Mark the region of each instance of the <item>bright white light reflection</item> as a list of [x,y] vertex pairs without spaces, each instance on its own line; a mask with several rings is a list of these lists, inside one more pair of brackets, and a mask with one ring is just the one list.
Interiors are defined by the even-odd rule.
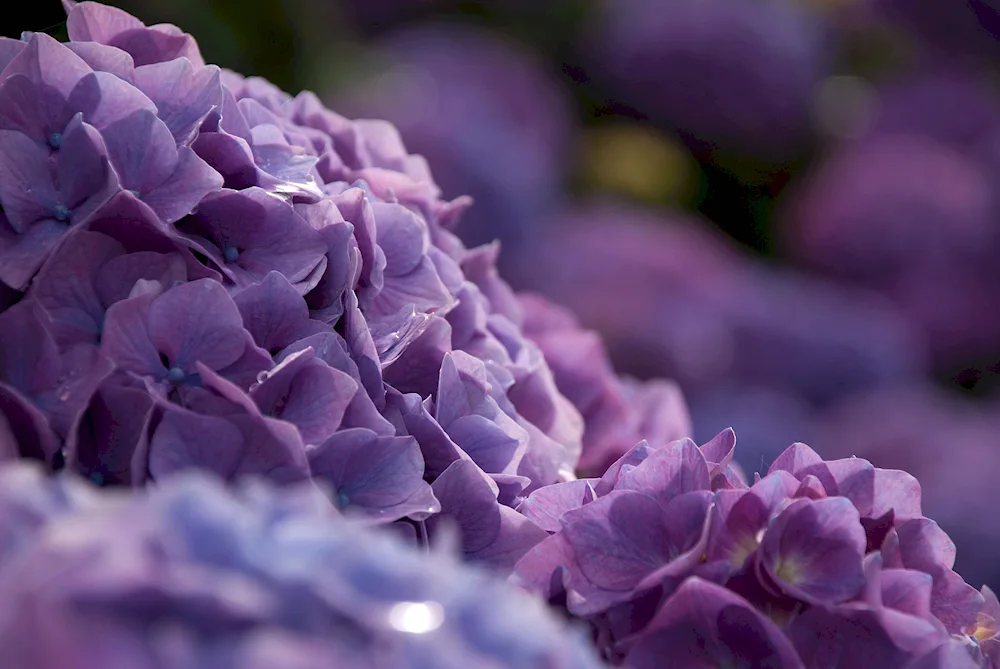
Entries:
[[424,602],[402,602],[393,606],[389,613],[389,624],[394,628],[402,632],[417,634],[421,634],[433,631],[441,625],[444,619],[444,611],[439,603],[432,601]]

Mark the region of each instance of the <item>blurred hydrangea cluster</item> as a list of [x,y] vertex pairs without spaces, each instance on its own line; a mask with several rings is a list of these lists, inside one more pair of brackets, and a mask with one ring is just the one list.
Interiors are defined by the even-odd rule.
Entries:
[[181,475],[145,494],[125,495],[102,492],[70,476],[48,481],[37,468],[16,463],[0,469],[0,588],[5,602],[0,623],[6,666],[28,669],[109,668],[303,669],[324,667],[442,669],[478,667],[549,669],[597,669],[601,666],[580,630],[569,630],[537,600],[484,573],[462,565],[443,551],[422,552],[340,517],[313,488],[280,491],[256,481],[227,492],[216,479],[196,474]]
[[[798,443],[751,484],[735,463],[732,431],[696,447],[684,399],[675,383],[617,377],[601,341],[567,312],[535,295],[516,295],[497,273],[497,244],[467,248],[452,231],[471,199],[442,200],[425,160],[407,152],[395,127],[384,121],[349,120],[325,108],[311,92],[291,97],[266,81],[206,65],[193,38],[172,25],[149,26],[111,6],[66,0],[68,44],[37,32],[0,45],[0,458],[33,460],[63,477],[53,482],[19,464],[0,473],[0,593],[0,637],[24,666],[317,667],[595,666],[577,640],[496,576],[508,577],[585,622],[605,660],[634,667],[725,665],[799,667],[985,667],[996,661],[997,599],[972,588],[953,571],[954,544],[921,510],[917,480],[857,459],[826,461]],[[611,258],[615,282],[602,284],[614,299],[640,301],[653,268]],[[494,571],[494,577],[463,571],[450,557],[420,555],[399,539],[425,547],[454,538],[455,552]],[[752,313],[738,319],[730,343],[763,338]],[[76,474],[97,485],[153,488],[121,497],[72,481]],[[722,348],[685,361],[694,379]],[[909,353],[888,343],[887,375]],[[791,344],[810,337],[790,325],[777,339]],[[808,396],[811,379],[793,374],[787,385]],[[652,333],[677,331],[677,313]],[[223,492],[248,476],[268,481]],[[587,255],[566,246],[563,255],[579,262]],[[831,350],[846,348],[831,332]]]
[[386,523],[406,518],[421,523],[439,510],[455,516],[461,496],[472,491],[490,501],[481,512],[492,518],[536,487],[571,477],[580,456],[583,422],[578,411],[558,390],[540,350],[520,332],[521,306],[495,270],[496,246],[467,249],[449,230],[470,200],[441,201],[424,159],[407,154],[394,127],[382,121],[350,121],[324,108],[310,92],[292,98],[265,82],[205,65],[192,38],[172,26],[146,26],[121,10],[89,2],[68,5],[68,45],[39,33],[4,41],[0,94],[0,278],[6,286],[0,323],[4,450],[78,472],[101,484],[139,485],[194,466],[230,479],[255,473],[283,483],[315,478],[330,486],[337,507]]

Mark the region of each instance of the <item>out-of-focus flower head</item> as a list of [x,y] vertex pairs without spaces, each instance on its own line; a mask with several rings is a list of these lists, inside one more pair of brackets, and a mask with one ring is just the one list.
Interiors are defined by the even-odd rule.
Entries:
[[583,635],[555,619],[541,603],[485,573],[462,565],[445,551],[419,551],[339,516],[313,487],[280,491],[256,481],[227,492],[217,479],[189,473],[143,493],[130,496],[101,492],[68,476],[50,480],[32,466],[13,463],[0,469],[0,591],[4,595],[0,632],[9,665],[27,669],[120,667],[147,668],[384,667],[423,669],[479,666],[544,669],[600,667]]
[[519,509],[551,534],[518,562],[512,580],[563,605],[571,615],[587,620],[606,659],[639,669],[663,666],[665,658],[683,658],[684,666],[765,666],[789,668],[918,667],[977,667],[973,654],[987,602],[953,570],[955,546],[937,524],[922,515],[919,483],[903,471],[879,469],[859,458],[824,461],[805,444],[793,444],[750,484],[732,465],[736,435],[729,429],[700,447],[688,439],[657,446],[642,441],[598,478],[581,479],[535,490]]
[[787,195],[783,226],[786,249],[796,258],[832,277],[843,278],[886,294],[928,340],[936,363],[947,367],[993,354],[1000,331],[1000,321],[992,317],[993,291],[997,278],[993,259],[1000,242],[994,221],[999,210],[995,193],[999,163],[995,160],[1000,114],[1000,101],[974,75],[944,70],[891,86],[881,93],[881,112],[869,134],[840,145]]
[[826,68],[827,37],[818,16],[800,3],[784,0],[731,3],[724,0],[681,0],[665,4],[656,0],[617,0],[605,3],[595,27],[594,67],[613,79],[622,102],[689,135],[703,145],[727,152],[748,152],[780,160],[795,151],[808,132],[809,103],[815,84]]
[[[376,523],[400,522],[423,536],[440,522],[458,524],[465,554],[506,570],[545,533],[510,508],[536,487],[571,478],[581,453],[582,417],[558,388],[539,348],[521,334],[517,298],[496,272],[497,246],[465,247],[451,231],[469,200],[442,201],[423,158],[407,153],[395,128],[385,121],[351,121],[325,108],[311,92],[291,97],[266,81],[206,66],[193,39],[172,25],[147,26],[116,7],[67,0],[69,44],[38,33],[0,42],[0,278],[5,287],[0,304],[0,404],[2,452],[42,460],[52,469],[68,468],[104,485],[143,485],[192,468],[211,471],[228,480],[256,474],[283,483],[314,479],[327,485],[334,507]],[[450,520],[427,520],[439,511]]]
[[377,43],[373,56],[374,72],[366,82],[349,81],[350,89],[337,97],[339,107],[356,116],[384,118],[396,124],[408,147],[426,157],[443,192],[448,195],[470,194],[477,205],[464,218],[457,232],[466,243],[481,244],[500,238],[515,249],[533,222],[549,214],[558,199],[573,121],[560,82],[528,53],[481,28],[458,24],[429,24],[394,32]]
[[599,331],[607,340],[611,356],[623,371],[646,377],[661,376],[676,380],[690,397],[732,383],[755,384],[785,390],[819,405],[858,389],[914,376],[924,368],[921,346],[889,306],[875,296],[839,288],[753,265],[750,259],[700,221],[659,216],[612,204],[564,213],[522,254],[517,279],[574,311],[585,326]]
[[946,0],[932,0],[920,3],[912,3],[901,0],[874,0],[871,4],[880,18],[900,26],[908,32],[927,60],[931,61],[944,59],[987,60],[997,56],[996,42],[1000,32],[1000,7],[995,0],[968,0],[964,2],[953,3]]

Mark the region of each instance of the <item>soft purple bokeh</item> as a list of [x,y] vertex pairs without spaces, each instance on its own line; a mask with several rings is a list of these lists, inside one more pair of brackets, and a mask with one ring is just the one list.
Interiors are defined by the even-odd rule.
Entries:
[[559,201],[574,120],[557,71],[549,72],[535,55],[482,28],[469,25],[428,23],[394,32],[378,40],[371,55],[374,71],[362,81],[351,81],[349,90],[329,95],[337,108],[357,117],[384,118],[396,124],[409,149],[429,159],[435,179],[446,196],[470,195],[476,203],[456,232],[470,246],[502,239],[511,254],[532,235],[533,223],[543,220]]
[[782,160],[799,149],[807,134],[813,88],[828,68],[829,37],[818,14],[790,0],[730,2],[726,0],[676,0],[665,4],[657,0],[609,0],[602,3],[589,36],[596,44],[584,46],[596,74],[604,77],[621,100],[641,112],[686,134],[702,145],[725,152],[748,153]]
[[996,159],[1000,125],[1000,99],[975,72],[944,68],[891,85],[879,93],[881,110],[868,134],[835,147],[786,194],[779,229],[784,247],[794,259],[830,278],[880,291],[892,300],[929,343],[935,362],[945,368],[997,356],[1000,324],[991,305],[998,276],[994,259],[1000,245],[1000,235],[995,224],[1000,208],[995,192],[1000,179],[1000,162]]

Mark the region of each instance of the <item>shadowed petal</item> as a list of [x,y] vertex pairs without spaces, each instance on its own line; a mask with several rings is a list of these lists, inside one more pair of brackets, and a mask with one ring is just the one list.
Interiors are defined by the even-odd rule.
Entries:
[[777,626],[740,597],[720,586],[697,578],[690,578],[670,597],[632,647],[626,658],[627,665],[639,669],[657,669],[663,666],[663,658],[673,658],[679,667],[768,667],[774,669],[802,669],[803,665],[791,644]]
[[563,527],[559,520],[566,512],[576,509],[595,500],[596,496],[593,487],[594,479],[579,479],[572,481],[554,484],[540,488],[531,493],[517,509],[521,513],[549,532],[557,532]]
[[423,481],[423,465],[418,445],[412,437],[382,437],[369,430],[356,428],[337,432],[321,445],[309,451],[309,460],[314,476],[333,485],[338,506],[347,510],[353,510],[380,522],[391,522],[407,516],[420,521],[441,508],[428,484]]

